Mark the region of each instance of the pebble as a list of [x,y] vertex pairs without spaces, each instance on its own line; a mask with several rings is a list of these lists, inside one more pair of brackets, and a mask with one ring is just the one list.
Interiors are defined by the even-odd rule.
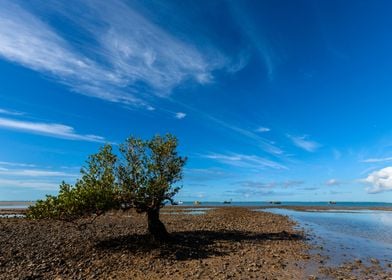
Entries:
[[[175,242],[162,246],[152,243],[146,234],[146,226],[145,216],[133,213],[113,213],[97,218],[95,224],[80,231],[72,224],[55,221],[31,221],[23,219],[11,219],[0,221],[0,271],[1,279],[54,279],[58,280],[73,279],[196,279],[264,279],[273,280],[300,279],[307,261],[314,259],[306,251],[309,247],[299,232],[293,229],[294,223],[284,217],[269,213],[257,213],[245,208],[228,207],[212,210],[206,215],[197,216],[183,215],[162,215],[161,219],[165,223]],[[345,265],[331,270],[325,269],[325,275],[335,275],[334,279],[352,279],[352,269],[359,266],[363,272],[363,263],[354,266]],[[377,279],[386,279],[384,272],[372,269],[366,273],[376,273]],[[16,242],[11,242],[10,233],[13,238]]]

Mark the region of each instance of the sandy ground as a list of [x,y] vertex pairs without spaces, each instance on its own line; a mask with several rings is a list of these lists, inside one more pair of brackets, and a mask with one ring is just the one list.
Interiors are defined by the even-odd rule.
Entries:
[[[93,224],[80,227],[74,224],[57,221],[32,221],[24,219],[0,219],[0,279],[392,279],[392,274],[382,269],[375,260],[371,267],[366,267],[359,260],[333,268],[325,267],[322,256],[309,253],[310,246],[305,233],[295,228],[295,224],[286,217],[269,213],[256,212],[246,208],[222,207],[210,210],[205,215],[189,215],[177,207],[167,207],[162,210],[161,217],[172,237],[172,241],[165,244],[159,244],[152,242],[146,232],[146,216],[130,212],[111,213],[97,218]],[[87,221],[78,221],[79,225]]]

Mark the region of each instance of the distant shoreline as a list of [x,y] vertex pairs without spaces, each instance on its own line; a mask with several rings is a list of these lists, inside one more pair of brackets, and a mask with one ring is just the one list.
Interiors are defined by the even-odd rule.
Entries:
[[0,201],[0,206],[11,206],[18,205],[16,206],[23,205],[31,205],[35,203],[37,201]]
[[[351,206],[355,207],[370,206],[388,206],[392,207],[392,202],[384,202],[362,201],[333,201],[333,204],[329,201],[280,201],[277,203],[274,201],[233,201],[229,203],[224,203],[224,200],[220,201],[201,201],[201,205],[214,206],[224,205],[229,206],[231,205],[236,206],[255,206],[276,205],[274,204],[285,206],[336,206],[347,207]],[[11,201],[5,200],[7,201],[0,201],[0,206],[25,205],[29,205],[33,204],[38,200],[23,200]],[[183,201],[181,206],[187,206],[194,205],[194,201]]]
[[[169,205],[164,207],[175,208],[179,210],[190,208],[209,208],[232,207],[242,207],[251,209],[255,209],[278,208],[309,212],[316,211],[344,211],[369,210],[392,211],[392,203],[373,203],[375,202],[368,203],[360,202],[357,207],[356,204],[351,202],[348,204],[340,203],[329,205],[325,201],[323,205],[289,205],[287,201],[277,205],[266,202],[258,202],[252,203],[244,202],[228,204],[224,204],[219,202],[207,202],[199,205],[195,205],[191,202],[184,202],[184,204],[175,206]],[[24,214],[29,206],[34,205],[35,201],[0,201],[0,215],[5,214]],[[300,204],[302,202],[296,202],[296,204]]]

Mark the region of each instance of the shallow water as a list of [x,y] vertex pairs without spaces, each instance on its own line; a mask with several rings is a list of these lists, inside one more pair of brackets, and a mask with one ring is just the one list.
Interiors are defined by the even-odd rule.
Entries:
[[29,204],[27,205],[0,205],[0,209],[25,209],[29,207],[31,205]]
[[205,208],[201,207],[196,207],[194,208],[183,208],[183,211],[206,211],[211,210],[216,208],[212,208],[208,207],[210,208],[203,207]]
[[323,247],[322,254],[329,256],[329,263],[333,265],[338,265],[345,261],[352,261],[355,259],[360,259],[365,262],[369,262],[371,258],[375,258],[384,264],[392,263],[392,211],[365,210],[345,211],[321,211],[309,212],[289,210],[285,209],[272,208],[270,209],[263,209],[258,211],[265,211],[288,216],[292,219],[298,222],[301,227],[310,230],[315,244]]
[[22,218],[27,217],[23,214],[0,214],[0,218]]
[[[349,207],[370,207],[368,208],[377,207],[392,207],[392,203],[376,202],[339,202],[331,205],[328,201],[312,202],[304,202],[286,201],[282,201],[280,205],[274,204],[269,203],[271,202],[265,201],[255,201],[239,202],[233,201],[229,204],[224,204],[223,201],[219,202],[220,201],[205,201],[207,202],[202,201],[200,205],[201,207],[206,206],[210,207],[223,206],[227,206],[225,207],[232,206],[254,207],[261,206],[318,206],[316,207],[322,206],[334,208]],[[184,201],[180,206],[194,206],[194,202]]]

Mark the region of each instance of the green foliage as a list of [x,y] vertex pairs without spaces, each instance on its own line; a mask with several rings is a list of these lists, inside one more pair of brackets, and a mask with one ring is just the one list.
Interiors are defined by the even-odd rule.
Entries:
[[45,200],[40,200],[33,206],[29,207],[28,217],[33,218],[53,218],[67,220],[72,220],[82,216],[93,214],[98,214],[104,211],[118,207],[118,203],[117,198],[119,191],[115,182],[115,165],[117,158],[112,152],[112,147],[106,144],[98,153],[90,156],[87,162],[87,167],[81,169],[82,178],[76,182],[75,187],[64,182],[61,184],[58,196],[47,196]]
[[60,186],[60,190],[58,196],[47,196],[45,200],[41,200],[29,208],[28,213],[29,218],[53,218],[67,220],[72,220],[84,216],[94,214],[100,214],[112,209],[121,209],[136,208],[137,212],[157,211],[163,206],[165,201],[172,201],[173,196],[179,191],[179,187],[172,186],[182,178],[182,170],[187,158],[180,157],[177,152],[178,141],[173,135],[167,135],[163,137],[157,135],[150,140],[144,140],[132,137],[128,138],[119,148],[120,156],[116,156],[111,145],[106,145],[100,149],[98,153],[90,156],[85,167],[81,171],[82,177],[76,182],[75,187],[64,182]]
[[120,164],[118,168],[118,181],[124,200],[124,204],[129,203],[140,212],[144,212],[153,209],[158,209],[163,206],[163,202],[166,200],[172,201],[173,196],[179,191],[179,187],[171,187],[182,178],[182,169],[187,159],[179,156],[176,150],[178,145],[177,139],[169,134],[164,137],[156,136],[152,140],[146,141],[130,137],[120,147],[120,151],[122,156]]

